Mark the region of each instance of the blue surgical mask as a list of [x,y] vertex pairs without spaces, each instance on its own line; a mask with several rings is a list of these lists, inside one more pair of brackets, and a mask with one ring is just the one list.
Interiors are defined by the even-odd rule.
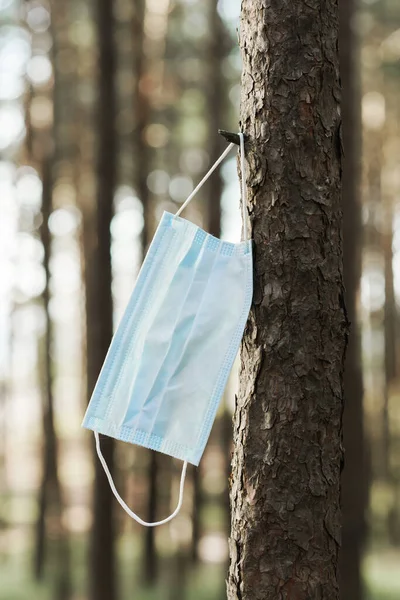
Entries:
[[[191,222],[179,216],[201,186],[234,145],[229,146],[175,215],[164,212],[144,261],[128,305],[112,341],[83,421],[83,426],[95,431],[97,451],[115,496],[129,515],[143,525],[153,526],[170,521],[180,509],[187,463],[198,465],[202,455],[241,340],[252,300],[252,244],[247,238],[245,207],[244,135],[240,134],[241,150],[244,241],[237,243],[225,242],[209,234]],[[158,523],[146,523],[130,510],[118,494],[100,449],[99,433],[170,455],[183,461],[179,502],[173,514]]]

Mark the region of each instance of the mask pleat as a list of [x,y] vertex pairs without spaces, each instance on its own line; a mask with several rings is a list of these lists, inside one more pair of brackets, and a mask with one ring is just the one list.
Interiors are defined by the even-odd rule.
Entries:
[[[130,365],[121,364],[121,357],[126,358],[140,330],[139,326],[144,307],[144,298],[150,303],[153,296],[157,291],[154,284],[159,272],[164,272],[163,264],[167,257],[167,249],[173,245],[174,230],[170,226],[170,220],[165,213],[155,234],[138,277],[136,284],[126,309],[113,339],[93,394],[97,401],[94,407],[95,415],[101,417],[106,411],[108,415],[112,406],[112,401],[121,378],[121,374],[125,373],[130,370]],[[119,361],[119,368],[115,369],[115,361]]]
[[[193,280],[181,309],[174,331],[168,351],[159,374],[161,386],[154,386],[150,392],[144,410],[143,416],[146,420],[146,430],[149,436],[153,435],[160,436],[161,431],[165,429],[165,424],[162,418],[158,419],[160,412],[164,414],[161,408],[165,401],[165,391],[168,387],[170,379],[181,360],[186,341],[190,336],[198,310],[206,293],[214,262],[216,261],[218,254],[218,248],[210,249],[207,245],[207,240],[205,240],[202,252],[199,256]],[[172,409],[169,413],[169,418],[179,418]],[[157,407],[154,406],[154,399],[157,399]]]
[[[158,312],[168,289],[170,280],[182,254],[187,250],[187,246],[182,246],[182,240],[177,239],[170,225],[158,249],[158,255],[161,259],[158,264],[158,268],[148,275],[151,280],[148,295],[143,297],[140,307],[141,311],[133,310],[130,321],[126,326],[126,334],[119,350],[119,354],[123,356],[123,362],[119,368],[109,380],[107,385],[111,399],[108,408],[108,417],[116,426],[120,427],[123,421],[130,402],[131,394],[141,362],[147,331],[152,321]],[[118,397],[118,403],[113,402],[114,397]],[[140,407],[136,401],[135,405],[139,412]],[[133,330],[134,325],[138,325]]]
[[[149,317],[145,343],[141,355],[136,357],[138,368],[137,375],[130,390],[129,397],[130,403],[123,420],[123,426],[146,433],[151,423],[151,414],[157,411],[157,405],[161,400],[160,390],[163,390],[165,373],[163,367],[178,322],[193,280],[196,273],[196,264],[202,251],[202,244],[197,243],[191,232],[189,236],[184,236],[186,243],[186,250],[177,264],[171,263],[165,267],[170,273],[169,281],[163,283],[164,293],[154,314]],[[131,409],[136,405],[137,409]]]
[[[173,439],[188,447],[195,448],[208,405],[203,399],[211,397],[218,370],[222,367],[215,359],[216,347],[221,357],[227,351],[234,331],[232,324],[240,317],[244,302],[244,290],[237,290],[237,278],[242,279],[245,271],[245,261],[240,260],[218,254],[205,289],[189,334],[181,350],[180,357],[165,387],[163,401],[157,416],[157,425],[154,431],[156,435],[158,426],[163,431],[164,439]],[[235,288],[235,294],[231,293]]]

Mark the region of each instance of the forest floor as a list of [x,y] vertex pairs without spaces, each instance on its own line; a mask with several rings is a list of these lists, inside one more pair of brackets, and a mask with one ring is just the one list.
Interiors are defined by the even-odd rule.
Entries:
[[[219,600],[226,598],[224,581],[225,569],[222,565],[201,563],[196,569],[186,569],[185,586],[182,590],[181,564],[177,566],[172,559],[162,559],[160,583],[150,590],[138,584],[141,562],[138,550],[127,550],[125,543],[119,545],[121,572],[121,589],[120,600],[127,600],[133,597],[137,600]],[[31,568],[32,556],[25,546],[25,551],[8,554],[0,554],[0,600],[56,600],[54,589],[55,574],[52,568],[46,575],[46,580],[43,584],[35,583],[31,576]],[[366,600],[400,600],[400,550],[387,549],[367,555],[364,561],[364,570],[367,593]],[[70,600],[86,600],[84,589],[84,570],[86,550],[83,544],[79,540],[73,544],[73,559],[72,563],[73,579],[73,586],[76,591]],[[132,565],[137,565],[137,573],[132,569]]]

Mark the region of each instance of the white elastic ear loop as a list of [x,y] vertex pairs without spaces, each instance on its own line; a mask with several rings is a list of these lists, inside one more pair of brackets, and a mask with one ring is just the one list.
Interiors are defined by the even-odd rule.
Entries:
[[153,527],[165,524],[173,519],[180,511],[183,501],[183,496],[185,479],[187,467],[187,461],[184,461],[182,469],[180,484],[178,505],[172,514],[163,520],[156,522],[145,522],[131,510],[120,496],[117,491],[110,472],[101,451],[99,435],[97,431],[94,432],[96,443],[96,448],[97,454],[105,472],[111,489],[116,499],[129,516],[141,525],[148,527]]
[[240,144],[241,175],[241,185],[242,191],[241,195],[242,207],[242,216],[243,224],[244,240],[246,241],[248,240],[247,225],[247,210],[246,212],[247,204],[247,191],[246,180],[245,159],[244,136],[243,132],[239,132]]
[[203,178],[195,188],[186,200],[175,214],[175,217],[179,216],[186,207],[188,205],[199,190],[208,179],[218,166],[224,159],[230,151],[235,145],[234,143],[230,143],[228,147],[224,151],[222,154],[213,165]]

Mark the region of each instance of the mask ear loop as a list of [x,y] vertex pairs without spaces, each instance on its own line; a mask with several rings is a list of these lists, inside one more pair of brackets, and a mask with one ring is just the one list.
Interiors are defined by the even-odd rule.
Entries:
[[[243,132],[239,132],[240,145],[241,175],[241,192],[242,214],[244,238],[244,241],[248,241],[247,220],[246,210],[247,206],[247,195],[246,178],[245,159],[244,136]],[[235,145],[234,143],[230,143],[222,154],[212,166],[206,174],[174,215],[175,218],[179,216],[188,205],[200,189]]]
[[174,216],[178,217],[191,201],[203,185],[209,178],[219,165],[224,159],[235,145],[234,143],[230,143],[228,146],[202,179],[175,214]]
[[247,194],[246,177],[245,158],[244,135],[242,132],[239,132],[240,146],[240,153],[241,175],[241,193],[242,215],[243,225],[244,241],[248,241],[247,220]]
[[184,461],[181,474],[178,505],[172,514],[163,520],[156,522],[147,522],[143,520],[135,513],[131,510],[120,496],[116,488],[110,472],[101,451],[99,435],[97,431],[94,432],[96,443],[96,449],[98,457],[102,465],[108,480],[111,489],[115,497],[121,506],[130,517],[140,524],[147,527],[153,527],[165,524],[172,520],[180,511],[183,501],[183,496],[187,465],[187,461]]

